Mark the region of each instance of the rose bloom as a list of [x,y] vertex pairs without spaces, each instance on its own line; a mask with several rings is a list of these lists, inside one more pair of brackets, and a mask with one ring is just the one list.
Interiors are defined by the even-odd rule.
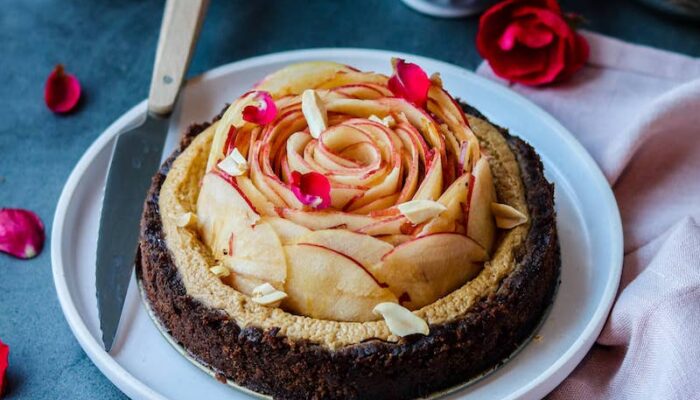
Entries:
[[496,75],[511,81],[533,86],[542,85],[565,80],[582,67],[588,58],[589,48],[585,39],[569,26],[556,0],[506,0],[492,7],[484,13],[480,19],[479,29],[477,37],[477,50],[489,63]]

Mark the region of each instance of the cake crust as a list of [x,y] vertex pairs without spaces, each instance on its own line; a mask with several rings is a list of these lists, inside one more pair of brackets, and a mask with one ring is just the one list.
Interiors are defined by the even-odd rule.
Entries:
[[[164,327],[191,355],[215,371],[221,380],[228,378],[237,384],[276,398],[375,398],[398,399],[420,397],[455,386],[491,369],[511,354],[534,330],[550,304],[559,280],[560,258],[554,213],[553,186],[545,180],[540,158],[527,143],[496,126],[507,142],[519,165],[530,217],[530,226],[523,245],[515,250],[516,268],[492,294],[473,305],[466,314],[446,323],[431,324],[429,336],[412,335],[395,343],[373,339],[333,349],[302,339],[292,340],[281,334],[279,328],[240,327],[226,312],[205,305],[188,294],[166,244],[159,208],[160,189],[174,160],[208,124],[191,125],[179,148],[163,165],[154,178],[146,200],[142,221],[140,247],[136,265],[148,302]],[[466,114],[485,120],[475,109],[464,105]]]

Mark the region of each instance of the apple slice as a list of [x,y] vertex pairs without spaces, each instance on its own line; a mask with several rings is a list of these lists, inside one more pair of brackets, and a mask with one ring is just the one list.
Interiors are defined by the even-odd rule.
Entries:
[[408,298],[401,304],[411,309],[417,309],[433,302],[456,289],[475,276],[481,270],[482,262],[487,259],[487,255],[483,248],[472,240],[463,235],[452,233],[439,233],[418,238],[396,246],[392,251],[386,254],[381,262],[371,267],[370,272],[381,282],[388,284],[391,291],[399,298]]
[[361,264],[335,251],[321,246],[308,244],[299,244],[284,247],[287,256],[288,274],[284,292],[288,295],[283,304],[283,308],[295,313],[315,318],[339,321],[352,321],[359,322],[378,319],[371,310],[378,304],[386,302],[396,303],[397,299],[392,292],[380,286]]
[[496,229],[495,220],[491,210],[491,204],[496,202],[496,196],[492,174],[486,157],[481,157],[476,163],[472,173],[474,177],[474,184],[470,198],[467,225],[467,236],[474,240],[479,244],[490,254],[492,250],[495,237]]
[[208,173],[203,177],[202,186],[197,201],[197,218],[202,238],[205,244],[217,251],[227,248],[230,235],[238,226],[251,226],[259,220],[259,216],[249,204],[247,200],[234,183],[226,181],[216,174]]
[[319,245],[336,251],[358,262],[368,268],[381,260],[384,255],[393,249],[393,246],[381,240],[365,234],[357,233],[342,229],[331,229],[311,232],[300,238],[297,243],[306,243]]
[[283,208],[279,210],[280,216],[305,227],[312,230],[317,230],[326,229],[343,226],[350,230],[358,230],[363,227],[370,225],[378,221],[378,219],[369,216],[345,213],[326,209],[317,211],[305,211],[289,208]]
[[277,234],[280,240],[283,245],[294,244],[298,241],[299,238],[313,231],[305,227],[283,218],[272,216],[263,216],[260,220],[269,224]]

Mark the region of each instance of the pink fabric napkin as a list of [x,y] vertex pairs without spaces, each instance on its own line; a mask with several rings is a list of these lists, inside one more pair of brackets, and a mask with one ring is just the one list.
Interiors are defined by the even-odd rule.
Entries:
[[[589,63],[567,83],[542,89],[530,88],[515,84],[512,88],[547,110],[572,132],[597,161],[614,190],[622,216],[625,241],[624,269],[619,293],[608,320],[594,347],[578,367],[549,397],[556,399],[700,399],[700,59],[627,43],[592,33],[584,33],[592,49]],[[482,63],[477,73],[509,85],[495,76],[487,63]]]

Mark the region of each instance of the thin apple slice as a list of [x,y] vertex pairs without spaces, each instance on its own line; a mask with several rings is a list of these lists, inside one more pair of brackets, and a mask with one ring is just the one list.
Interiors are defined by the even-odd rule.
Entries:
[[398,215],[396,216],[388,217],[373,223],[363,226],[359,229],[355,229],[348,227],[348,229],[355,230],[358,232],[374,236],[381,235],[385,235],[406,234],[406,226],[412,226],[406,217],[402,215]]
[[368,235],[357,233],[342,229],[331,229],[311,232],[298,239],[298,243],[306,243],[320,245],[346,255],[364,266],[368,268],[381,260],[384,255],[393,249],[393,246],[383,241]]
[[305,211],[288,208],[283,208],[279,210],[279,215],[311,230],[327,229],[342,226],[350,230],[356,231],[365,226],[375,223],[378,219],[369,216],[345,213],[326,209],[317,211]]
[[490,254],[492,250],[495,237],[496,229],[495,220],[491,210],[491,204],[496,202],[496,196],[493,179],[487,159],[483,157],[477,161],[472,173],[474,177],[474,184],[470,198],[467,225],[467,236],[478,243]]
[[426,174],[413,197],[413,200],[436,200],[439,198],[442,191],[443,181],[443,171],[441,159],[438,154],[433,153],[432,158],[429,163]]
[[263,216],[260,220],[269,224],[277,234],[280,240],[283,245],[294,244],[298,241],[298,239],[312,231],[305,227],[283,218],[272,216]]
[[362,265],[342,254],[321,246],[306,244],[285,246],[289,270],[284,292],[289,296],[283,303],[283,307],[292,312],[314,318],[341,321],[354,321],[359,322],[377,319],[372,310],[378,304],[385,302],[397,303],[397,299],[391,291],[381,287],[365,269]]
[[482,247],[472,240],[463,235],[452,233],[439,233],[418,238],[397,246],[383,257],[383,261],[370,267],[370,272],[381,282],[388,284],[391,291],[398,297],[408,299],[401,304],[411,309],[417,309],[433,302],[456,289],[475,276],[481,269],[483,261],[487,259],[487,254]]
[[237,187],[234,181],[230,182],[226,181],[216,174],[208,173],[203,177],[202,185],[197,202],[197,219],[202,239],[210,248],[220,252],[227,247],[230,234],[239,226],[251,226],[259,220],[259,216],[253,209],[247,200]]
[[393,235],[381,235],[376,237],[376,238],[385,242],[395,247],[399,245],[409,241],[413,239],[412,235],[400,234],[395,234]]

